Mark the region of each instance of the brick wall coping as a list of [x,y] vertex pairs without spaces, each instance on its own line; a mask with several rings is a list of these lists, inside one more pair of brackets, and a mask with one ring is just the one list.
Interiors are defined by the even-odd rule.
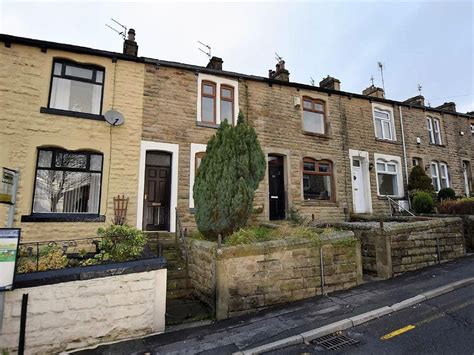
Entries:
[[[248,256],[267,254],[274,251],[291,250],[301,248],[305,246],[314,246],[314,242],[306,238],[292,238],[268,241],[259,243],[231,246],[223,246],[219,249],[217,249],[217,243],[213,242],[189,238],[189,242],[200,248],[207,249],[210,253],[215,255],[217,259],[224,259]],[[348,230],[340,231],[328,233],[320,236],[322,245],[332,244],[336,242],[355,237],[353,232]]]
[[36,272],[21,274],[16,274],[14,281],[14,289],[54,284],[73,281],[88,280],[98,278],[150,271],[166,268],[166,261],[164,257],[155,258],[108,264],[86,266]]

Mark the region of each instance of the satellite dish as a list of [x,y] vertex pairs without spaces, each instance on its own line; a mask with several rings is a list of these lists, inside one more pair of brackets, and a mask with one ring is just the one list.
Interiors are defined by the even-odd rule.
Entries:
[[114,110],[108,110],[104,115],[105,120],[111,125],[114,126],[118,126],[123,124],[124,123],[124,119],[123,115],[119,112]]

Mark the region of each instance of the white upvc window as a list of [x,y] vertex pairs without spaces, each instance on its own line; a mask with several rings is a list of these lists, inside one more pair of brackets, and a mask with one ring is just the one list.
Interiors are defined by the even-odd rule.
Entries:
[[432,184],[436,192],[438,192],[440,189],[439,169],[438,163],[436,161],[432,161],[431,164],[431,172]]
[[441,135],[441,129],[440,120],[436,118],[429,117],[428,116],[426,120],[427,122],[427,128],[429,136],[429,140],[431,144],[441,145],[442,144]]
[[379,196],[403,197],[403,183],[401,167],[401,161],[400,157],[380,154],[374,154],[376,164],[377,180],[377,191]]
[[227,119],[231,125],[236,123],[239,110],[238,97],[238,81],[212,75],[204,74],[199,74],[198,79],[197,117],[196,118],[197,122],[213,125],[219,125],[222,121]]
[[393,109],[390,107],[381,106],[377,104],[373,104],[373,116],[374,122],[375,136],[380,139],[395,141],[396,139],[394,126]]
[[448,171],[448,167],[446,163],[442,163],[442,161],[439,165],[440,167],[440,172],[441,188],[449,188],[450,186],[449,175]]
[[434,188],[436,192],[443,188],[449,188],[450,186],[449,171],[448,166],[445,162],[431,161],[431,173],[432,183]]

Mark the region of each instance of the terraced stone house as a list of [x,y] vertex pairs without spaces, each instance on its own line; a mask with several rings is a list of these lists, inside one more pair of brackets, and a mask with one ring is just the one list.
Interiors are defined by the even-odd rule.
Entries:
[[[404,206],[408,206],[407,185],[408,174],[413,165],[421,165],[431,177],[435,188],[452,187],[458,195],[469,195],[472,190],[472,162],[474,158],[473,115],[456,112],[453,102],[435,108],[427,107],[420,95],[402,102],[386,99],[382,89],[371,86],[359,94],[342,91],[340,81],[327,75],[317,86],[291,82],[289,72],[282,60],[264,77],[224,71],[222,58],[213,57],[206,67],[185,64],[137,56],[137,47],[133,32],[124,44],[124,53],[115,53],[68,45],[2,35],[1,62],[4,67],[0,83],[3,92],[1,104],[1,165],[18,167],[21,175],[15,224],[25,229],[27,238],[35,238],[46,233],[52,238],[64,238],[66,229],[75,233],[91,233],[113,213],[112,196],[122,193],[131,199],[126,221],[142,229],[175,232],[178,217],[184,227],[194,229],[194,205],[192,189],[196,172],[206,150],[206,143],[224,119],[235,124],[239,110],[256,130],[268,161],[267,172],[256,193],[254,219],[262,221],[285,219],[293,208],[309,218],[322,221],[340,220],[351,214],[385,214],[389,212],[387,196]],[[78,178],[77,191],[64,192],[54,208],[50,201],[41,200],[41,193],[55,189],[44,185],[43,172],[68,167],[63,157],[65,152],[79,153],[84,181]],[[114,127],[104,122],[103,113],[112,108],[124,114],[125,125]],[[73,95],[78,95],[78,108],[73,101]]]

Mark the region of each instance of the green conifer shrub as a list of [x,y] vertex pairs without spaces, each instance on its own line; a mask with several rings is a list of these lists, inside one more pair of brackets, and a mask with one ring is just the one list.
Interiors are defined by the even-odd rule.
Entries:
[[414,166],[411,171],[409,175],[408,190],[416,190],[421,191],[430,192],[434,191],[434,187],[433,187],[431,179],[425,172],[421,166]]
[[434,207],[434,203],[433,199],[429,193],[421,191],[419,191],[414,195],[412,205],[416,213],[431,213]]
[[240,111],[237,126],[232,126],[225,120],[221,124],[217,132],[208,142],[206,153],[197,172],[194,185],[193,194],[195,205],[195,219],[199,231],[208,238],[216,238],[220,234],[225,237],[245,226],[252,212],[254,193],[264,176],[266,164],[265,157],[258,140],[255,130],[245,122],[243,115]]

